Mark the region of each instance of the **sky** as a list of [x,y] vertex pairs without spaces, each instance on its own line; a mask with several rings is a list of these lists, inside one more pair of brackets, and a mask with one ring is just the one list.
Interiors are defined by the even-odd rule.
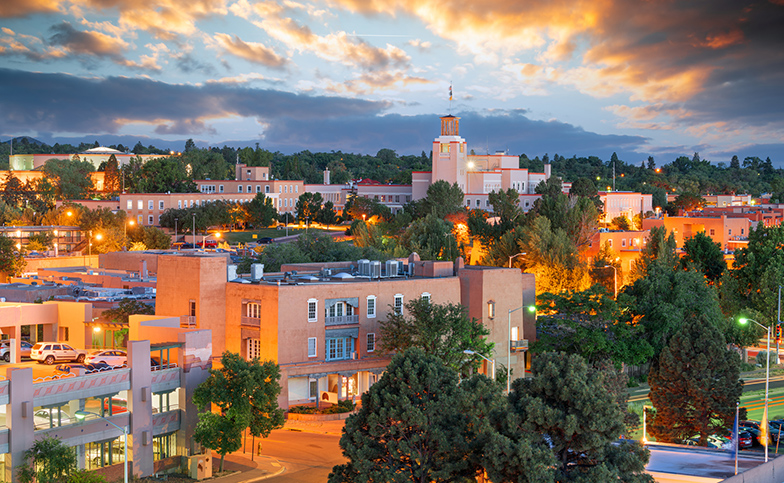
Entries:
[[440,128],[439,115],[461,116],[460,133],[477,154],[505,150],[512,154],[610,157],[613,152],[634,165],[653,155],[659,165],[696,152],[715,163],[728,163],[732,155],[770,157],[774,164],[784,168],[784,0],[411,0],[3,0],[0,4],[0,141],[27,135],[48,143],[98,140],[101,144],[150,145],[179,151],[190,137],[200,146],[259,146],[276,152],[338,151],[373,154],[386,147],[402,154],[429,153]]

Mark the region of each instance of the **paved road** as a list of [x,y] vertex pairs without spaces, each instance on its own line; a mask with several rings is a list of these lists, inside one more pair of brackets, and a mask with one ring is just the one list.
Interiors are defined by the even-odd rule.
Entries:
[[262,454],[274,458],[284,466],[285,470],[282,474],[270,478],[266,481],[280,483],[303,483],[326,482],[329,474],[334,466],[346,462],[338,445],[339,436],[332,434],[321,434],[284,430],[275,430],[263,442]]
[[[690,475],[706,478],[714,478],[719,481],[734,475],[734,453],[725,451],[705,449],[662,446],[654,444],[648,446],[651,452],[650,462],[646,467],[646,471],[650,473],[664,473]],[[738,463],[738,472],[740,473],[764,463],[764,457],[752,453],[740,452]]]

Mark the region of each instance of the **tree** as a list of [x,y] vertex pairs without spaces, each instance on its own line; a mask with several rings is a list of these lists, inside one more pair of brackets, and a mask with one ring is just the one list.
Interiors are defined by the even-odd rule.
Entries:
[[663,226],[655,227],[654,225],[651,229],[648,237],[640,252],[638,259],[634,262],[630,275],[630,281],[634,281],[638,279],[646,276],[651,265],[655,263],[669,269],[673,269],[678,266],[679,262],[678,256],[675,252],[676,246],[674,235],[673,233],[667,234],[667,229]]
[[393,309],[388,314],[386,320],[380,321],[380,348],[386,352],[402,352],[412,348],[418,348],[439,359],[445,365],[465,373],[471,368],[478,366],[478,361],[466,359],[463,351],[468,349],[489,358],[494,345],[486,340],[489,330],[477,319],[468,317],[464,306],[457,304],[435,304],[424,298],[410,300],[405,305],[405,310],[397,311]]
[[7,276],[19,276],[26,265],[26,261],[18,251],[12,238],[4,237],[0,237],[0,273],[4,274]]
[[244,206],[249,224],[256,228],[266,227],[271,225],[278,219],[278,213],[271,198],[266,197],[265,193],[257,193],[253,200],[252,200]]
[[21,483],[53,483],[63,481],[77,468],[77,459],[75,449],[64,444],[58,437],[45,437],[34,442],[31,448],[24,452],[22,465],[19,470],[18,478]]
[[608,360],[619,365],[623,363],[637,365],[646,362],[653,354],[653,350],[649,343],[642,337],[643,327],[632,324],[625,312],[612,298],[603,286],[596,285],[587,290],[578,292],[570,291],[559,294],[544,293],[538,297],[537,338],[532,350],[537,353],[551,351],[578,354],[591,364],[595,364]]
[[460,255],[456,239],[452,232],[453,224],[431,213],[425,217],[413,222],[399,239],[399,243],[409,252],[417,252],[422,260],[453,260]]
[[145,315],[155,315],[155,307],[134,299],[124,298],[118,304],[116,308],[106,310],[101,314],[106,319],[115,323],[120,323],[127,326],[129,322],[129,316],[138,314]]
[[118,192],[122,189],[121,182],[121,171],[120,173],[118,162],[115,155],[112,153],[106,163],[104,171],[104,190],[110,193]]
[[716,282],[723,274],[727,267],[721,247],[720,243],[715,242],[703,232],[699,232],[684,242],[684,248],[685,255],[680,259],[681,264],[684,268],[691,267],[704,274],[706,278],[712,282]]
[[650,453],[635,442],[628,444],[617,444],[619,437],[625,433],[625,410],[611,392],[607,391],[608,377],[605,371],[589,367],[581,356],[548,351],[533,359],[532,368],[535,377],[514,380],[509,398],[514,423],[510,426],[517,433],[530,433],[542,435],[550,447],[555,459],[555,481],[574,481],[587,482],[600,481],[653,482],[653,478],[643,472]]
[[419,349],[414,348],[394,356],[380,380],[362,395],[362,408],[347,420],[339,443],[349,463],[335,466],[329,477],[329,483],[370,481],[397,482],[473,482],[481,471],[482,444],[490,410],[503,401],[499,387],[483,376],[475,376],[471,380],[460,382],[456,372],[444,366],[441,360]]
[[318,213],[317,217],[317,221],[322,224],[327,226],[334,225],[338,223],[338,219],[337,215],[335,211],[334,204],[330,201],[326,201]]
[[306,192],[300,195],[296,204],[297,218],[298,220],[303,221],[309,220],[311,222],[315,221],[322,207],[323,199],[320,193]]
[[673,203],[675,207],[684,211],[691,211],[695,210],[700,209],[705,205],[706,201],[699,194],[692,192],[686,192],[676,197]]
[[43,168],[45,175],[52,183],[56,189],[56,195],[59,200],[74,199],[84,199],[93,188],[91,174],[94,169],[93,165],[87,161],[80,161],[77,157],[71,160],[53,159],[46,161]]
[[629,231],[631,226],[629,219],[624,215],[622,215],[617,217],[613,218],[611,222],[613,229],[624,231]]
[[464,197],[464,193],[456,183],[450,184],[443,180],[438,180],[428,187],[427,194],[423,204],[423,212],[421,216],[432,214],[440,219],[448,215],[463,210]]
[[686,319],[682,327],[672,338],[652,367],[648,380],[651,389],[650,398],[656,411],[649,428],[658,441],[679,443],[684,439],[699,435],[701,445],[707,445],[707,436],[732,427],[736,405],[742,392],[742,382],[739,378],[740,359],[737,353],[728,350],[723,336],[710,320],[698,316]]
[[[209,378],[198,386],[194,392],[192,400],[201,412],[194,434],[194,440],[206,447],[214,450],[221,455],[220,471],[223,471],[224,456],[241,448],[243,432],[248,428],[253,436],[267,437],[272,430],[282,427],[284,421],[283,410],[278,407],[277,398],[281,390],[279,383],[280,375],[279,366],[272,361],[246,360],[239,355],[227,351],[222,354],[221,369],[211,369]],[[218,414],[209,410],[211,405],[217,406]]]

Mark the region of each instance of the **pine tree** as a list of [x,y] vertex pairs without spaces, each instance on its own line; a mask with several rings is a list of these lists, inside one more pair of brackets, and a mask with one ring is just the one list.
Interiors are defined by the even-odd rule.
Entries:
[[458,374],[436,358],[414,348],[393,358],[382,378],[362,397],[362,406],[358,413],[347,419],[340,445],[349,463],[335,466],[328,480],[332,483],[363,481],[406,482],[474,482],[481,469],[480,463],[490,410],[503,402],[499,386],[482,375],[458,384]]
[[724,337],[717,327],[703,316],[686,319],[680,330],[673,336],[652,367],[648,380],[651,389],[649,398],[657,411],[649,427],[652,435],[659,441],[679,443],[684,439],[699,435],[701,445],[707,445],[707,436],[732,426],[736,406],[742,391],[742,382],[739,378],[740,357],[736,353],[728,350]]

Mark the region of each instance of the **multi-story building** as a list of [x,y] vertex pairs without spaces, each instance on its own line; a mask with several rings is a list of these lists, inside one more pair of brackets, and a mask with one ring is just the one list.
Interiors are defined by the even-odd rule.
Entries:
[[[462,304],[470,317],[475,317],[491,330],[489,340],[495,343],[494,359],[512,368],[514,378],[524,376],[527,342],[535,339],[535,314],[521,308],[535,303],[535,276],[512,269],[462,265],[462,258],[455,262],[419,261],[415,253],[407,260],[395,260],[384,263],[367,261],[283,266],[281,273],[263,274],[263,267],[254,265],[250,277],[238,278],[235,269],[222,257],[177,254],[158,256],[156,315],[165,316],[188,314],[186,323],[193,327],[212,330],[213,353],[217,356],[227,349],[249,359],[257,357],[280,364],[282,391],[279,402],[282,407],[315,401],[323,391],[342,399],[357,396],[366,391],[385,369],[390,357],[380,351],[380,323],[392,311],[404,311],[408,301],[422,297],[439,304],[449,303]],[[507,345],[512,359],[507,362]]]
[[[105,147],[96,147],[77,154],[17,154],[9,156],[10,168],[13,171],[28,171],[37,170],[45,164],[49,159],[68,160],[78,157],[82,161],[88,161],[97,169],[102,163],[107,162],[113,154],[116,158],[119,166],[123,166],[129,163],[132,158],[140,157],[143,161],[150,159],[159,158],[163,156],[159,154],[149,155],[137,155],[133,153],[126,153],[113,149]],[[176,153],[170,153],[171,156]]]
[[600,200],[604,205],[604,209],[600,221],[604,223],[611,223],[613,219],[622,216],[627,217],[630,221],[634,220],[634,215],[644,215],[649,212],[653,212],[652,198],[652,194],[644,194],[637,192],[607,191],[599,191],[598,193]]
[[[88,375],[78,368],[68,377],[34,377],[33,367],[7,366],[0,378],[0,473],[5,481],[15,481],[25,453],[41,437],[55,437],[76,448],[78,467],[98,471],[112,481],[121,479],[124,471],[124,448],[127,443],[130,464],[127,471],[136,478],[171,469],[177,471],[184,467],[195,467],[200,458],[202,466],[205,458],[192,440],[198,412],[191,400],[192,392],[209,376],[211,336],[208,331],[181,329],[179,318],[132,316],[128,347],[128,367]],[[89,303],[61,302],[45,302],[40,304],[0,303],[0,330],[14,340],[18,360],[20,337],[27,332],[32,341],[62,341],[81,349],[96,327]],[[156,367],[151,366],[151,356],[160,361]]]
[[731,251],[748,246],[748,237],[751,223],[747,217],[730,217],[723,215],[721,216],[682,216],[645,219],[642,224],[647,231],[654,226],[664,226],[668,232],[673,232],[677,247],[682,248],[684,242],[699,232],[703,232],[719,244],[724,251]]
[[273,201],[273,205],[279,213],[291,213],[295,212],[297,201],[300,195],[306,192],[303,180],[279,180],[271,179],[269,172],[269,167],[249,167],[243,164],[236,164],[235,169],[235,180],[194,180],[200,193],[206,195],[222,195],[231,194],[240,195],[245,194],[243,200],[250,200],[258,193],[263,193]]

